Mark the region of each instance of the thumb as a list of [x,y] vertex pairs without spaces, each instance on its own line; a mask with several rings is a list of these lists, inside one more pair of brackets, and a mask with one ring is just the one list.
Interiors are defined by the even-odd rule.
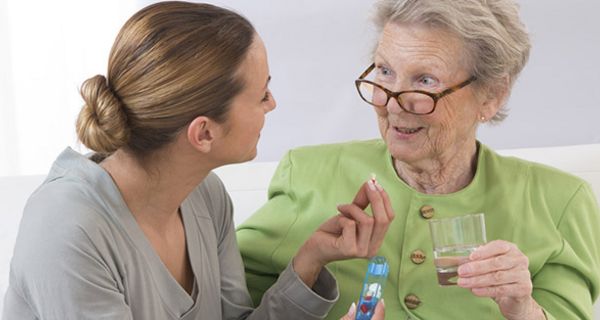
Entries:
[[364,183],[363,183],[357,192],[352,202],[354,204],[363,210],[369,205],[369,200],[367,194],[367,189],[371,183],[372,182],[368,181]]
[[340,320],[354,320],[355,318],[356,308],[356,304],[353,302],[349,309],[347,314],[343,316]]
[[382,298],[377,304],[375,309],[373,317],[372,316],[371,320],[384,320],[385,316],[385,306],[384,301]]

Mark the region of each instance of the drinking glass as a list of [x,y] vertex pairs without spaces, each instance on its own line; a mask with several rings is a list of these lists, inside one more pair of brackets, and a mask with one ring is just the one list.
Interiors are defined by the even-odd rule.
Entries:
[[478,247],[486,243],[485,218],[483,213],[477,213],[460,216],[430,220],[429,225],[433,243],[434,255],[434,264],[436,268],[438,283],[442,286],[456,285],[458,275],[457,270],[460,265],[468,261],[468,256]]

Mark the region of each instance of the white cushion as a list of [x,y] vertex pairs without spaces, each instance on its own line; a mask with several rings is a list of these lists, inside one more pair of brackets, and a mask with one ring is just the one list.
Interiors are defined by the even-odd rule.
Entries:
[[[11,258],[21,215],[25,202],[31,193],[42,183],[44,175],[30,176],[0,177],[0,194],[3,198],[2,205],[0,229],[0,314],[2,313],[3,297],[8,284],[9,263]],[[223,181],[231,196],[235,211],[235,223],[239,224],[260,207],[267,200],[267,189],[271,178],[277,166],[277,162],[253,162],[226,166],[215,170]],[[498,152],[504,155],[509,155],[549,165],[579,176],[589,182],[594,190],[600,204],[600,143],[591,145],[582,145],[558,147],[531,148],[504,150]],[[595,304],[595,319],[600,320],[600,301]]]

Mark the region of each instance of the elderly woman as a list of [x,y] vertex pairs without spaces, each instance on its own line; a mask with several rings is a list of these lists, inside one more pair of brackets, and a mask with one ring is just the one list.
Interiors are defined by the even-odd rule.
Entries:
[[[390,273],[384,294],[388,319],[591,319],[593,301],[597,298],[600,284],[600,214],[590,187],[580,179],[546,166],[499,155],[476,139],[477,127],[484,123],[501,121],[506,115],[504,107],[511,89],[528,58],[530,44],[515,3],[510,0],[384,0],[377,3],[377,22],[380,34],[372,62],[356,81],[359,94],[375,111],[382,139],[302,148],[290,151],[280,163],[269,190],[269,202],[238,229],[237,235],[246,268],[248,284],[254,299],[259,299],[288,263],[292,255],[317,226],[329,216],[321,210],[331,207],[330,215],[335,213],[335,203],[347,200],[369,172],[375,172],[388,193],[396,216],[378,253],[390,260]],[[489,242],[475,250],[458,269],[458,286],[440,287],[436,280],[428,220],[479,212],[485,213]],[[359,294],[366,264],[363,260],[330,263],[328,267],[338,278],[341,294],[339,303],[330,314],[331,319],[338,318]]]

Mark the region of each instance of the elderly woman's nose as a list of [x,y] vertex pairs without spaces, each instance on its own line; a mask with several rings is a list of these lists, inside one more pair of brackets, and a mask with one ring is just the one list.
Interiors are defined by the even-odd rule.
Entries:
[[387,103],[386,108],[389,113],[395,113],[404,112],[404,111],[396,98],[390,98]]

